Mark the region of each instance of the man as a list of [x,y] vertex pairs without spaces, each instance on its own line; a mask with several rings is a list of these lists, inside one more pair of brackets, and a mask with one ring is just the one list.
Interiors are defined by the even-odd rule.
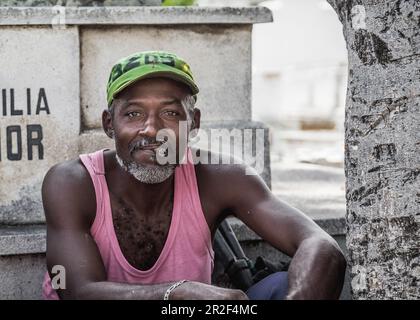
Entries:
[[[188,64],[176,55],[164,52],[139,52],[119,61],[112,69],[107,88],[108,109],[103,112],[102,119],[105,133],[115,141],[115,150],[102,150],[53,166],[45,177],[42,192],[47,224],[47,261],[49,273],[45,278],[43,292],[47,299],[267,299],[275,298],[298,299],[337,299],[341,291],[346,263],[342,253],[334,240],[306,216],[275,197],[258,176],[246,174],[247,166],[243,164],[193,164],[192,159],[199,151],[181,147],[180,127],[185,121],[190,132],[200,127],[200,111],[194,106],[198,91]],[[221,288],[211,285],[214,254],[212,247],[212,240],[219,223],[230,214],[234,214],[270,244],[293,258],[286,277],[282,274],[273,274],[250,288],[248,295],[239,290]],[[65,288],[52,288],[52,269],[57,265],[65,267]],[[175,154],[175,162],[162,163],[162,159],[168,159]],[[174,133],[162,138],[162,132]]]

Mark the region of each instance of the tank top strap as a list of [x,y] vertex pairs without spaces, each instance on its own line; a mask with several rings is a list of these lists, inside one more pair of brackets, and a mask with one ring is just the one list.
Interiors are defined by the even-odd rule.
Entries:
[[104,149],[88,154],[84,154],[80,155],[80,158],[85,165],[88,164],[87,168],[89,172],[92,171],[91,175],[92,174],[97,175],[103,175],[105,174],[104,161],[104,157],[103,152],[108,149]]
[[211,233],[202,208],[200,196],[198,183],[196,175],[195,166],[192,151],[189,147],[187,151],[187,156],[184,162],[180,167],[180,171],[177,188],[178,187],[189,195],[190,201],[192,208],[189,208],[183,212],[183,218],[189,215],[190,221],[194,221],[197,223],[196,227],[200,230],[202,237],[206,243],[206,245],[212,259],[214,259],[214,252],[212,246],[212,240]]
[[91,227],[91,231],[92,235],[96,234],[99,227],[104,223],[105,219],[103,212],[104,198],[104,188],[103,183],[106,183],[105,180],[104,157],[103,152],[107,149],[103,149],[93,153],[87,154],[81,154],[79,157],[81,161],[84,165],[89,173],[93,183],[96,199],[96,213],[94,221]]

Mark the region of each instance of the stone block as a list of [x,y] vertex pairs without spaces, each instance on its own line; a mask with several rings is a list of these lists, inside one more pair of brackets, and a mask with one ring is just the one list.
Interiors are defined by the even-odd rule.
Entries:
[[92,2],[92,0],[68,0],[63,4],[63,0],[3,0],[0,2],[0,6],[29,6],[27,7],[36,6],[56,6],[62,4],[66,6],[160,6],[163,0],[96,0]]
[[0,284],[0,300],[33,300],[42,299],[42,282],[46,269],[45,254],[28,254],[26,255],[0,256]]
[[273,21],[272,13],[267,7],[215,7],[211,8],[201,7],[146,7],[130,6],[126,7],[122,6],[114,7],[110,6],[102,7],[43,7],[0,7],[0,25],[50,25],[54,22],[66,25],[112,25],[116,26],[123,25],[186,25],[195,24],[208,25],[221,24],[228,25],[264,23]]
[[44,253],[46,250],[46,225],[27,225],[25,226],[8,226],[0,227],[0,256],[13,255],[23,254],[22,255],[37,253]]
[[45,251],[46,249],[46,229],[45,225],[28,225],[26,226],[0,227],[0,300],[7,299],[21,300],[24,299],[41,299],[41,293],[43,277],[46,271]]
[[192,25],[180,26],[125,26],[110,28],[86,27],[82,29],[81,38],[82,44],[81,57],[82,61],[81,78],[81,102],[83,126],[89,129],[101,127],[101,111],[107,107],[106,98],[106,86],[110,71],[113,65],[117,60],[134,52],[146,50],[166,50],[177,54],[189,62],[200,90],[198,97],[197,106],[201,109],[203,119],[209,120],[251,120],[251,25],[216,25],[208,26]]
[[64,30],[58,30],[47,27],[8,27],[0,26],[0,69],[3,71],[0,76],[0,184],[0,223],[9,224],[42,222],[44,219],[41,213],[40,189],[42,180],[47,170],[56,163],[74,157],[77,153],[77,144],[80,127],[79,96],[79,43],[77,27],[69,27]]
[[92,130],[89,130],[82,132],[79,138],[79,154],[85,154],[94,152],[98,150],[106,148],[111,149],[115,149],[114,141],[107,136],[102,129],[96,129]]

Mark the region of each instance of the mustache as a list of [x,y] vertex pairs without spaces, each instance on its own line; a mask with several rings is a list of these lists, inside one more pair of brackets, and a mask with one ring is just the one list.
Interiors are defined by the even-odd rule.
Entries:
[[129,146],[129,150],[131,154],[132,153],[138,150],[151,145],[159,147],[164,143],[162,141],[158,141],[154,138],[144,137],[141,139],[131,143]]

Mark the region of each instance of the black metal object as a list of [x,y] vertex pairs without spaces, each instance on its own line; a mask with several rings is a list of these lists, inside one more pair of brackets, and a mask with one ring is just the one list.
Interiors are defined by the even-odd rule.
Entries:
[[222,267],[222,271],[227,275],[231,284],[236,288],[246,291],[249,287],[271,274],[278,271],[287,271],[289,263],[281,263],[277,265],[266,259],[260,256],[256,258],[255,262],[248,258],[244,252],[228,221],[225,219],[219,226],[215,233],[213,245],[217,262]]
[[222,264],[224,271],[228,276],[234,287],[242,290],[246,290],[254,283],[251,270],[252,268],[252,261],[247,258],[240,245],[228,222],[224,220],[219,227],[215,234],[213,246],[218,260]]

